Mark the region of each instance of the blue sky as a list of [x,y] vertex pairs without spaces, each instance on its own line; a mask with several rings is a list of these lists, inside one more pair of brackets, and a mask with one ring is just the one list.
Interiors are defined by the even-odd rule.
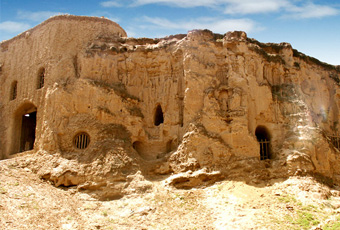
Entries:
[[325,62],[336,65],[340,65],[340,0],[101,0],[97,1],[93,0],[0,0],[0,41],[9,39],[26,30],[57,14],[67,14],[93,16],[104,16],[120,24],[131,37],[162,37],[173,34],[184,33],[193,29],[209,29],[216,33],[222,34],[232,30],[242,30],[247,32],[248,36],[263,42],[288,42],[299,51]]

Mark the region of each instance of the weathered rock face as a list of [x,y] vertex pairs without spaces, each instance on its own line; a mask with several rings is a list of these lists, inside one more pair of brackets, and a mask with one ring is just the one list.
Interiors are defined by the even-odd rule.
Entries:
[[35,153],[30,164],[41,176],[54,182],[56,186],[62,185],[66,186],[77,185],[79,189],[96,190],[102,198],[112,198],[135,192],[145,192],[152,187],[144,178],[152,179],[155,175],[184,174],[182,179],[176,177],[176,186],[183,187],[193,186],[226,177],[236,179],[244,176],[253,181],[296,174],[315,173],[332,178],[335,183],[340,183],[340,155],[327,136],[338,132],[340,86],[340,69],[301,54],[286,43],[278,44],[264,44],[248,38],[244,32],[229,32],[223,36],[204,30],[194,30],[185,35],[179,35],[158,39],[141,39],[127,38],[124,30],[115,23],[106,19],[70,16],[57,16],[10,40],[1,43],[1,94],[0,157],[5,158],[15,153],[33,149]]

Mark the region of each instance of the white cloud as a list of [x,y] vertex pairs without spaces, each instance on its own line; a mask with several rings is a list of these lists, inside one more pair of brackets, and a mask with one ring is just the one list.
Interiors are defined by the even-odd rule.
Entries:
[[122,4],[116,1],[112,0],[113,1],[105,1],[100,3],[101,6],[106,7],[119,7],[123,6]]
[[285,0],[256,0],[258,1],[250,0],[241,0],[243,1],[235,0],[226,0],[227,5],[224,7],[226,7],[224,12],[227,14],[254,14],[263,13],[274,12],[278,11],[289,4],[290,3]]
[[[229,14],[240,14],[256,13],[271,12],[276,11],[288,3],[289,0],[125,0],[125,6],[139,6],[151,4],[160,4],[177,7],[183,8],[202,7],[225,9],[225,12]],[[101,2],[101,5],[105,7],[118,6],[124,6],[118,2],[120,0],[110,0],[112,1]]]
[[22,19],[37,22],[41,22],[51,17],[52,16],[63,14],[66,14],[64,13],[48,11],[39,11],[35,12],[27,11],[18,10],[17,13],[17,17],[20,19]]
[[[250,32],[257,30],[261,30],[261,28],[257,26],[255,22],[249,19],[229,19],[207,18],[202,18],[192,19],[187,21],[181,20],[183,21],[172,21],[162,18],[158,18],[144,17],[143,20],[151,24],[151,26],[162,29],[188,30],[197,29],[208,29],[216,33],[225,33],[229,31],[236,30],[240,30]],[[141,28],[145,29],[150,27],[150,25],[142,25]]]
[[28,25],[30,24],[17,22],[11,21],[5,21],[0,23],[0,31],[7,33],[19,33],[24,31],[30,28],[32,26]]
[[209,7],[216,6],[221,2],[223,3],[226,0],[197,0],[193,1],[181,0],[124,0],[126,1],[120,0],[108,0],[110,1],[105,1],[100,3],[101,6],[106,7],[113,7],[134,6],[139,6],[151,4],[161,4],[178,7],[187,8],[201,6]]
[[297,6],[292,6],[286,9],[291,12],[283,17],[289,17],[299,19],[318,18],[320,18],[328,16],[333,16],[339,14],[339,10],[336,9],[328,6],[321,5],[317,5],[312,3],[309,3],[299,7]]
[[303,1],[299,0],[124,0],[126,1],[118,0],[112,0],[108,1],[102,2],[100,4],[105,7],[132,6],[136,7],[151,4],[161,4],[170,6],[183,8],[204,7],[213,8],[221,11],[226,14],[235,15],[260,14],[265,13],[273,13],[281,11],[281,14],[288,12],[288,16],[296,19],[301,18],[319,18],[338,14],[339,10],[337,8],[326,5],[327,4],[321,5],[314,4],[312,0],[305,1],[308,2],[301,6],[297,5]]
[[153,4],[158,3],[162,4],[171,5],[178,7],[186,8],[203,6],[208,7],[214,7],[224,2],[226,0],[189,0],[185,1],[181,0],[133,0],[133,1],[132,5],[137,6],[149,4]]

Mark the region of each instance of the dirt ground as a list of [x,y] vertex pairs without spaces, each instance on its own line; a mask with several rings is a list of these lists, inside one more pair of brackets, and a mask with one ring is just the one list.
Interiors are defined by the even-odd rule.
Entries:
[[209,187],[186,190],[180,190],[165,185],[164,181],[154,182],[153,191],[145,194],[126,196],[120,199],[108,201],[99,201],[92,198],[89,194],[78,192],[76,187],[58,188],[41,179],[27,168],[20,167],[18,163],[19,157],[0,161],[0,230],[15,229],[325,229],[340,229],[340,196],[339,187],[330,188],[309,177],[294,177],[284,180],[274,180],[254,185],[250,185],[240,181],[220,181]]

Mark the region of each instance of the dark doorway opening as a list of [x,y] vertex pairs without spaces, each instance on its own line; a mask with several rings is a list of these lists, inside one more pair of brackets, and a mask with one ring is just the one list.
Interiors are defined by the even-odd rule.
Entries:
[[31,150],[34,148],[35,137],[36,123],[36,117],[37,111],[29,113],[23,115],[22,118],[21,134],[20,141],[20,152]]
[[260,145],[260,160],[272,159],[271,158],[271,154],[270,141],[271,137],[266,127],[262,126],[258,126],[255,131],[255,134]]
[[164,117],[162,109],[160,105],[159,104],[156,108],[154,118],[154,125],[157,126],[158,126],[164,122]]

